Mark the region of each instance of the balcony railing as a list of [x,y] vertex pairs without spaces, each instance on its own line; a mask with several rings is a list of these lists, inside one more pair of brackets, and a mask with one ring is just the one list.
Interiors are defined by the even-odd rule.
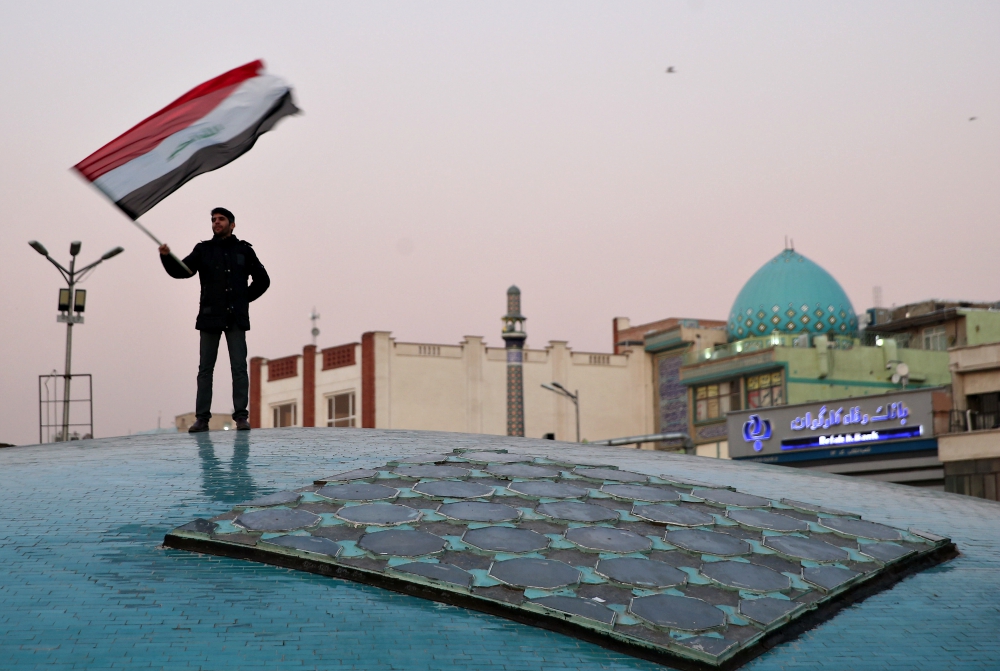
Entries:
[[951,410],[950,417],[949,432],[954,433],[961,432],[987,430],[1000,428],[1000,413],[991,413],[968,410]]
[[[730,343],[722,344],[709,348],[689,351],[684,358],[684,365],[692,365],[705,362],[723,359],[743,354],[768,350],[778,347],[808,348],[812,346],[813,334],[787,334],[775,333],[771,335],[752,337]],[[854,338],[842,336],[828,336],[831,349],[851,349],[857,342]]]
[[915,341],[911,340],[911,333],[880,333],[874,330],[875,326],[868,329],[860,333],[860,341],[863,346],[881,346],[882,342],[887,339],[895,340],[897,348],[902,349],[908,349],[915,348]]

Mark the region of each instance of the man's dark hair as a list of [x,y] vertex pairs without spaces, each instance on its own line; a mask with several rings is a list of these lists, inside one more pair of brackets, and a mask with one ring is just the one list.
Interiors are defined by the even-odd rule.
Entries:
[[216,207],[211,211],[211,215],[221,214],[227,218],[230,223],[235,223],[235,218],[231,211],[225,208],[220,207]]

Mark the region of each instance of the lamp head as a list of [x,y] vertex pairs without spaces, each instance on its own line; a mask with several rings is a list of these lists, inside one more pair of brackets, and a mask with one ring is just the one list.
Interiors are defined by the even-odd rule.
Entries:
[[119,246],[110,250],[103,255],[102,254],[101,260],[107,260],[119,254],[125,250],[120,246]]
[[47,250],[42,243],[33,240],[28,243],[35,251],[44,256],[48,256]]
[[552,382],[552,385],[560,390],[568,392],[562,385],[557,382]]
[[70,247],[70,252],[71,256],[75,256],[79,254],[82,244],[80,241],[72,241]]

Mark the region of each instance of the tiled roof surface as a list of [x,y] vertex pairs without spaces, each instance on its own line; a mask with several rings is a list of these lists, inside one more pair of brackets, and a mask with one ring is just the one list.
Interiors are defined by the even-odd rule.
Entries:
[[472,447],[559,456],[571,449],[575,458],[610,461],[625,469],[654,475],[665,471],[774,498],[792,498],[859,512],[867,519],[905,528],[914,527],[952,537],[963,555],[849,608],[821,626],[749,663],[744,669],[993,669],[1000,651],[1000,507],[996,503],[925,490],[770,466],[533,440],[423,432],[328,429],[285,429],[251,432],[248,444],[233,447],[237,434],[155,435],[0,450],[0,470],[4,491],[0,584],[0,657],[5,668],[161,668],[176,669],[387,668],[650,669],[662,667],[543,630],[370,587],[262,565],[159,548],[166,532],[197,517],[210,517],[230,510],[234,504],[289,488],[339,470],[369,467],[398,456]]

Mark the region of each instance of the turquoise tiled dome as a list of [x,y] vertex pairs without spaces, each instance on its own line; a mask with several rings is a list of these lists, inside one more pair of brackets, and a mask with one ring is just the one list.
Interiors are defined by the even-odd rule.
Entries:
[[729,340],[738,340],[752,336],[766,335],[773,332],[845,335],[853,335],[857,333],[858,321],[850,301],[839,283],[823,268],[795,251],[786,249],[761,267],[747,282],[737,297],[730,312],[727,328]]

